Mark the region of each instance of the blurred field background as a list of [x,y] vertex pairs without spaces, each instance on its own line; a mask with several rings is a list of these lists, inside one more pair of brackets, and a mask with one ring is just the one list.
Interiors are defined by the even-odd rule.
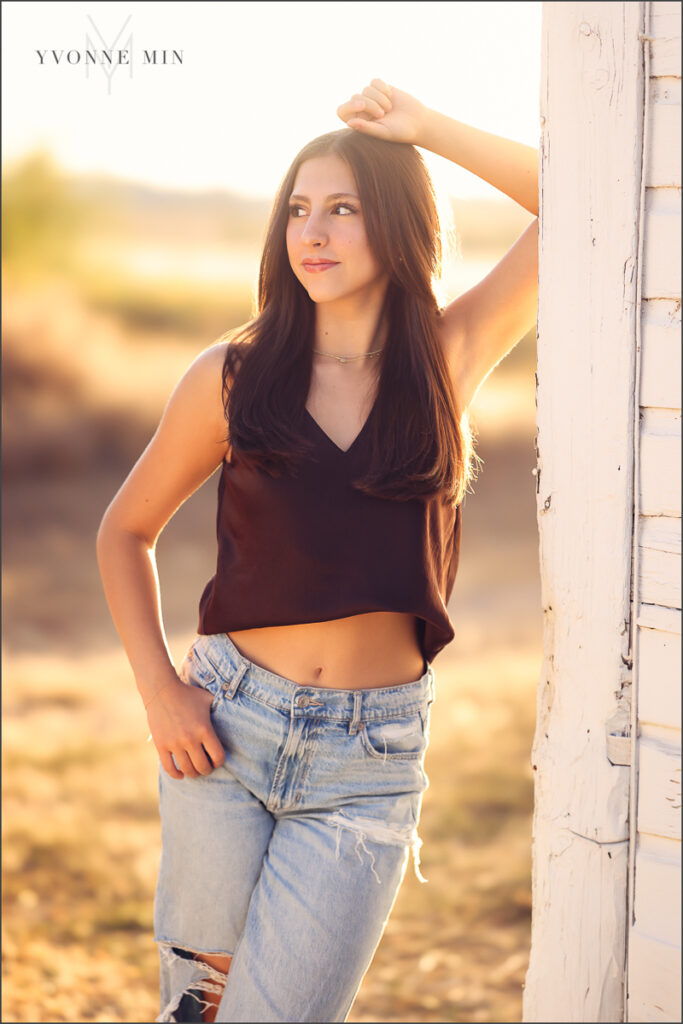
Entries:
[[[152,903],[160,841],[156,804],[156,754],[147,737],[146,719],[104,601],[95,560],[95,535],[101,514],[155,428],[168,394],[193,357],[228,328],[247,320],[269,204],[223,192],[175,192],[113,178],[66,176],[45,153],[35,152],[5,171],[3,183],[3,509],[4,812],[3,1021],[152,1021],[157,1013],[157,958],[152,936]],[[542,640],[533,475],[535,333],[531,332],[486,382],[474,410],[483,470],[464,508],[462,561],[451,605],[457,638],[435,661],[437,686],[422,824],[424,886],[409,871],[390,922],[352,1012],[351,1021],[519,1021],[530,930],[531,747]],[[158,554],[165,620],[173,654],[180,659],[195,630],[199,595],[214,568],[215,477],[183,506],[160,540]],[[452,202],[460,252],[447,269],[447,294],[455,296],[483,277],[532,219],[510,200],[471,199]]]

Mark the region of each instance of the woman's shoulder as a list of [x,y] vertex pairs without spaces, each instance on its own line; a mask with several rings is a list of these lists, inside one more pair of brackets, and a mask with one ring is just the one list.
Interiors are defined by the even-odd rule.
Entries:
[[249,325],[246,324],[222,336],[208,346],[195,357],[187,373],[199,384],[203,382],[208,383],[217,376],[222,377],[226,374],[228,379],[233,378],[244,356],[245,347],[249,343],[241,339],[241,335]]
[[223,335],[206,350],[207,360],[220,368],[222,374],[228,384],[232,383],[252,340],[252,329],[254,324],[253,320],[233,329]]

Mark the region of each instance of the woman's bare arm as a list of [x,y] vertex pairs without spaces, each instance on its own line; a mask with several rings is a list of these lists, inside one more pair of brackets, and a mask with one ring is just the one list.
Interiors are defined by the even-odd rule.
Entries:
[[[175,778],[209,773],[224,760],[224,752],[209,722],[210,695],[206,691],[184,685],[176,675],[164,633],[154,548],[161,531],[183,502],[211,475],[227,453],[226,426],[221,395],[225,343],[207,349],[192,364],[172,394],[155,435],[111,503],[102,520],[97,539],[97,553],[103,585],[113,619],[129,659],[143,703],[147,709],[151,733],[165,770]],[[172,753],[180,771],[174,767]]]
[[483,279],[458,297],[446,307],[439,322],[442,341],[461,409],[465,409],[470,405],[488,374],[536,323],[538,296],[538,217],[534,219],[510,249]]
[[350,127],[388,142],[402,142],[424,147],[456,163],[490,183],[534,215],[534,219],[505,255],[482,281],[449,304],[439,322],[440,334],[461,410],[468,407],[487,375],[535,323],[538,291],[538,151],[527,145],[480,130],[427,107],[414,97],[375,78],[370,85],[338,108],[337,113]]

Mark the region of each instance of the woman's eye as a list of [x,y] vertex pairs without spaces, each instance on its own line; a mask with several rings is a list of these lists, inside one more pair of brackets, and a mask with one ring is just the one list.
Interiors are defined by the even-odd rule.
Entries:
[[[345,203],[339,203],[330,209],[333,214],[339,214],[343,216],[346,216],[357,213],[356,208],[349,204]],[[299,218],[306,215],[306,211],[301,205],[291,205],[289,208],[289,215],[293,218]]]

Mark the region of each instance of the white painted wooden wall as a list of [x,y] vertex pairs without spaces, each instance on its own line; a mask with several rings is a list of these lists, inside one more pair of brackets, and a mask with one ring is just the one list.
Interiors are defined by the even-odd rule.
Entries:
[[[534,821],[532,946],[524,998],[524,1021],[623,1021],[627,1012],[627,940],[629,951],[629,1020],[679,1020],[673,955],[678,903],[674,883],[680,837],[680,800],[675,791],[676,743],[680,745],[676,629],[680,635],[680,590],[675,560],[680,554],[680,327],[680,131],[673,105],[680,97],[680,21],[674,4],[600,2],[543,4],[540,175],[537,489],[544,627],[544,653],[532,763],[537,773]],[[649,44],[648,31],[663,39]]]
[[636,480],[634,536],[634,698],[632,729],[637,737],[632,775],[627,1017],[629,1021],[681,1021],[681,646],[681,46],[681,9],[678,3],[653,2],[647,5],[646,76],[644,189],[641,231],[643,239],[639,361],[639,414],[636,424]]

